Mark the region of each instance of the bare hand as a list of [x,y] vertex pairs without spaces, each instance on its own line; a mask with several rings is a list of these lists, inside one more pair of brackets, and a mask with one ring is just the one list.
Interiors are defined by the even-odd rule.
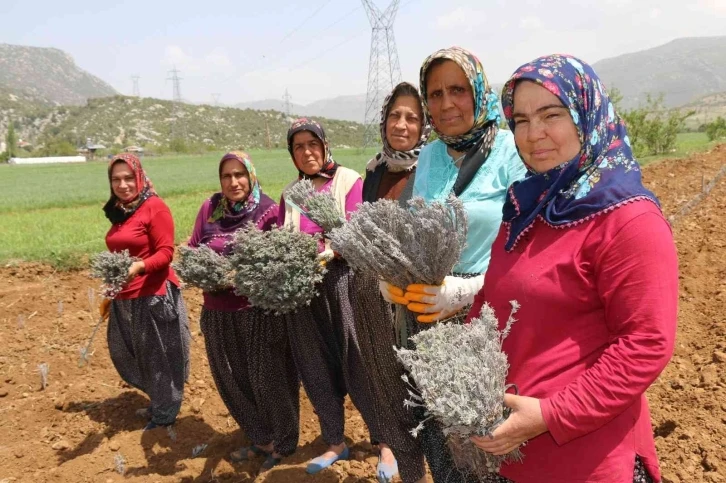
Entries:
[[496,455],[504,455],[511,452],[527,441],[547,431],[547,427],[543,417],[539,399],[529,397],[505,394],[504,399],[504,404],[513,410],[508,418],[498,427],[494,430],[492,436],[474,436],[470,438],[475,445],[484,451]]
[[145,268],[145,265],[143,261],[137,261],[133,263],[129,269],[127,281],[129,282],[133,280],[136,276],[144,272]]

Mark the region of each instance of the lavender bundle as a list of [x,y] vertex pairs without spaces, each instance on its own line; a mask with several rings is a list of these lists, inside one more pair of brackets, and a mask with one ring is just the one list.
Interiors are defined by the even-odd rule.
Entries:
[[174,269],[185,283],[199,288],[205,292],[216,292],[228,289],[232,286],[231,275],[232,267],[230,261],[225,257],[217,253],[205,244],[197,248],[179,246],[179,261],[173,264]]
[[399,287],[405,287],[413,283],[439,285],[458,261],[465,245],[467,229],[466,215],[462,202],[451,195],[446,201],[427,204],[422,198],[413,198],[408,203],[408,209],[401,207],[397,201],[381,200],[371,203],[363,203],[348,222],[328,234],[332,246],[354,269],[368,273]]
[[504,456],[491,455],[479,449],[470,441],[469,437],[488,435],[507,418],[508,412],[503,403],[509,366],[506,354],[502,353],[502,343],[508,334],[519,306],[516,301],[511,301],[512,311],[503,331],[498,331],[498,322],[492,308],[486,304],[482,307],[479,318],[473,318],[470,324],[438,324],[411,337],[416,346],[415,350],[395,349],[399,359],[411,375],[401,377],[414,389],[409,391],[410,398],[403,403],[407,406],[422,406],[426,408],[426,419],[411,432],[415,437],[429,419],[434,418],[442,424],[455,463],[458,468],[475,474],[483,480],[489,472],[497,472],[502,462],[520,460],[522,456],[518,449]]
[[306,179],[299,181],[284,192],[285,202],[290,204],[301,212],[305,216],[319,226],[326,232],[328,232],[343,225],[346,221],[344,216],[341,212],[335,199],[330,192],[320,192],[316,191],[311,181]]
[[127,282],[130,268],[136,259],[130,256],[128,250],[124,250],[120,252],[103,252],[94,256],[91,261],[91,277],[102,279],[102,284],[100,292],[105,298],[113,298],[120,293]]
[[317,292],[316,286],[323,278],[325,267],[318,257],[318,238],[296,231],[291,227],[274,228],[268,231],[260,231],[251,224],[237,231],[230,260],[234,271],[233,283],[236,294],[247,297],[252,305],[277,314],[288,313],[303,305],[308,305]]

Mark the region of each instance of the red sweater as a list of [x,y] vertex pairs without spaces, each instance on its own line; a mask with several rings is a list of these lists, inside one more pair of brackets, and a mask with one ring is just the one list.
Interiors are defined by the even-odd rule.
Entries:
[[112,225],[106,236],[106,244],[109,250],[114,252],[128,249],[131,256],[142,259],[145,264],[145,272],[136,277],[117,295],[117,299],[129,299],[145,296],[166,294],[166,280],[170,281],[178,287],[179,282],[174,271],[170,266],[174,252],[174,224],[170,210],[158,196],[152,196],[144,202],[134,214],[123,223]]
[[511,254],[504,251],[506,228],[502,227],[492,249],[492,257],[482,290],[477,296],[469,316],[477,314],[485,301],[493,307],[502,328],[511,311],[510,300],[517,300],[521,306],[510,334],[502,345],[510,364],[507,382],[517,384],[520,395],[539,398],[548,431],[530,441],[522,448],[523,462],[503,466],[500,474],[519,483],[568,483],[573,482],[632,483],[636,453],[640,456],[654,480],[659,481],[660,475],[645,392],[665,367],[673,352],[677,317],[678,283],[677,257],[670,227],[656,206],[648,201],[636,201],[571,228],[557,229],[547,226],[540,218]]

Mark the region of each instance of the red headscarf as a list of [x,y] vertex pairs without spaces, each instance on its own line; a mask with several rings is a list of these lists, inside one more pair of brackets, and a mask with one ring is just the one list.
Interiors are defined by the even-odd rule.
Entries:
[[[103,208],[106,217],[113,223],[122,223],[132,215],[141,205],[146,199],[157,195],[154,189],[153,184],[146,174],[139,159],[135,155],[128,153],[122,153],[114,156],[110,161],[108,165],[108,177],[111,194],[110,198]],[[133,199],[123,203],[114,193],[111,184],[111,179],[113,167],[118,162],[124,162],[133,172],[137,189],[137,196]]]

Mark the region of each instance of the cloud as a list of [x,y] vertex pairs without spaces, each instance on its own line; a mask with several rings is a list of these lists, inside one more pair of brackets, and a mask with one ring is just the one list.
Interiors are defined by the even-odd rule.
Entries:
[[175,45],[171,45],[166,47],[165,52],[165,60],[167,64],[188,69],[194,64],[194,60],[191,56],[187,55],[181,47]]
[[726,1],[722,0],[700,0],[699,3],[702,7],[710,11],[722,14],[726,14]]
[[183,48],[177,45],[168,45],[165,50],[165,62],[170,66],[175,66],[182,71],[193,72],[220,72],[230,67],[232,63],[227,54],[217,47],[202,57],[196,57],[185,52]]
[[541,20],[537,17],[533,16],[528,16],[521,19],[519,23],[519,27],[523,29],[530,30],[539,30],[543,28],[543,24]]
[[479,27],[485,25],[487,17],[487,13],[483,10],[478,10],[465,7],[459,7],[449,13],[438,17],[435,22],[435,28],[440,31],[456,30],[466,32],[470,32]]

